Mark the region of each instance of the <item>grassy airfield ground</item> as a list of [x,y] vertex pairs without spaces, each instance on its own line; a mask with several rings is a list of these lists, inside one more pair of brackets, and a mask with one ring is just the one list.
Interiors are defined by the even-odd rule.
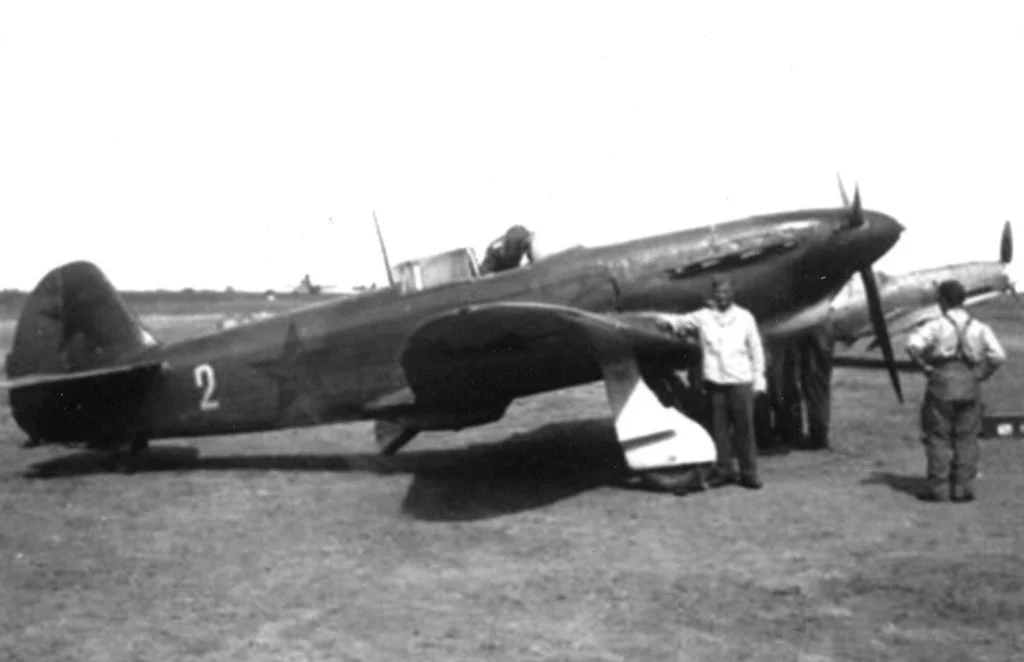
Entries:
[[[105,474],[92,456],[62,447],[19,450],[22,435],[0,403],[0,660],[773,660],[1024,660],[1024,440],[985,440],[979,501],[969,505],[925,504],[914,499],[924,467],[916,426],[921,380],[907,375],[908,404],[900,407],[881,373],[840,371],[834,382],[834,451],[763,458],[764,491],[729,488],[682,498],[623,489],[615,484],[620,463],[599,384],[520,401],[500,423],[455,434],[425,434],[394,459],[374,457],[369,424],[356,424],[260,435],[159,442],[134,476]],[[1023,311],[1008,304],[979,310],[1005,341],[1012,361],[986,390],[992,410],[1024,412]],[[162,338],[180,337],[211,328],[216,318],[193,314],[147,319]],[[0,348],[6,350],[12,324],[0,325]]]

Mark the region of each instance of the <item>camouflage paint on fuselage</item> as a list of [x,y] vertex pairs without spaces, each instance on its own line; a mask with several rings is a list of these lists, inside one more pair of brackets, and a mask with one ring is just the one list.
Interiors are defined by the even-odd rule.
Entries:
[[166,368],[145,397],[139,419],[145,422],[144,433],[151,437],[202,435],[250,431],[360,419],[371,416],[368,405],[408,387],[400,358],[410,335],[427,320],[465,306],[498,301],[524,301],[559,304],[595,312],[688,311],[704,305],[713,276],[727,272],[734,282],[738,303],[753,312],[770,338],[777,323],[831,298],[854,273],[875,261],[895,243],[902,228],[887,215],[866,211],[863,226],[851,227],[847,210],[829,209],[762,216],[596,248],[574,250],[517,270],[413,292],[389,288],[346,299],[321,303],[277,317],[151,350]]

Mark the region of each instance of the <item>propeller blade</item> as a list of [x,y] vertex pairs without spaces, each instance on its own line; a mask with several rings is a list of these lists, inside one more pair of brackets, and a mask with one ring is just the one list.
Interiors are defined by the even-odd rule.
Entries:
[[837,171],[837,181],[841,198],[844,207],[849,209],[850,205],[850,201],[844,186],[843,182],[839,173]]
[[863,282],[875,336],[881,349],[895,392],[900,403],[904,403],[904,399],[891,343],[882,307],[878,286],[871,267],[867,266],[860,271]]
[[1012,262],[1013,254],[1013,246],[1012,229],[1009,221],[1005,221],[1000,244],[1000,262],[1003,264],[1008,264]]

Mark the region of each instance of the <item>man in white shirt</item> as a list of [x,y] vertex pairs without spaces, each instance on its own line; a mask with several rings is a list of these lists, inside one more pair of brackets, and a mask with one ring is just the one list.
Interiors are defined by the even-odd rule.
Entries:
[[928,381],[921,414],[922,436],[926,452],[928,489],[919,497],[924,500],[968,502],[975,499],[973,484],[980,454],[978,439],[981,423],[981,402],[980,384],[993,375],[1006,359],[1005,351],[989,326],[973,318],[962,306],[966,296],[965,288],[958,280],[946,280],[938,286],[939,305],[944,315],[921,326],[908,337],[906,348],[911,358],[924,372]]
[[[677,333],[698,332],[702,353],[704,386],[708,394],[711,413],[712,434],[716,442],[718,458],[716,470],[707,483],[717,486],[735,482],[750,489],[760,489],[762,485],[757,468],[757,455],[753,424],[754,393],[765,392],[765,362],[762,344],[756,321],[751,313],[733,302],[734,293],[731,281],[724,276],[713,279],[712,299],[708,308],[684,315],[660,315],[663,325]],[[738,480],[734,464],[735,460],[739,465]]]

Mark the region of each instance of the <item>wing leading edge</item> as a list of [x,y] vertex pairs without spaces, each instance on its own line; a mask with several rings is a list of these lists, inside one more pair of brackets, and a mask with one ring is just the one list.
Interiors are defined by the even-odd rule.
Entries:
[[602,376],[596,340],[628,345],[637,357],[652,359],[682,358],[687,348],[677,339],[659,330],[650,319],[639,315],[596,314],[569,307],[536,303],[497,303],[469,307],[435,318],[422,326],[412,335],[402,356],[402,363],[411,387],[420,399],[510,399],[597,380]]

